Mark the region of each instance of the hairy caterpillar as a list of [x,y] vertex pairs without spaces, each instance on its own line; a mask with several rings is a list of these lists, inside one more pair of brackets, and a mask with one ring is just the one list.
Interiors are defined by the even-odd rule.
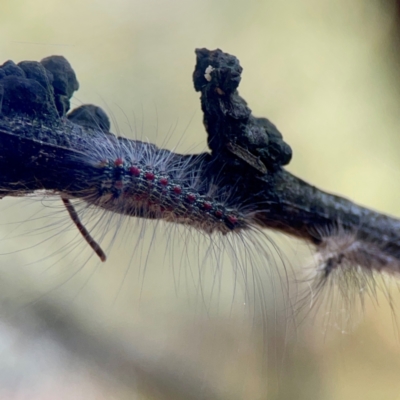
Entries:
[[208,233],[218,231],[224,234],[236,230],[244,229],[250,225],[244,215],[216,200],[218,189],[213,193],[209,184],[204,185],[201,181],[201,176],[197,176],[197,171],[190,166],[191,161],[190,156],[184,163],[175,161],[171,153],[157,149],[145,143],[111,139],[106,138],[100,142],[102,146],[93,149],[91,154],[88,148],[85,154],[85,160],[99,170],[98,176],[93,177],[94,191],[84,196],[84,201],[90,204],[96,205],[117,213],[152,219],[162,219],[168,221],[190,225]]

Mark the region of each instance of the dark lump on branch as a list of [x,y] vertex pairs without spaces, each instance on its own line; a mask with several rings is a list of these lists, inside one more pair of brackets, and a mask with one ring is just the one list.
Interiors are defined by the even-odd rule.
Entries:
[[195,90],[201,93],[201,104],[204,115],[203,121],[208,133],[208,144],[212,152],[218,156],[229,151],[239,159],[263,174],[270,170],[276,170],[290,162],[292,155],[292,151],[289,145],[283,141],[283,137],[276,127],[266,118],[258,118],[252,115],[251,111],[246,102],[239,94],[237,89],[240,83],[242,70],[238,59],[234,56],[223,52],[219,49],[211,51],[204,48],[196,50],[197,61],[193,75],[193,79]]
[[36,119],[40,119],[47,122],[56,120],[65,115],[70,107],[69,101],[75,91],[80,87],[74,71],[68,61],[63,56],[52,56],[45,58],[40,62],[32,61],[23,61],[17,64],[12,61],[5,62],[0,68],[0,105],[1,115],[9,117],[25,115]]

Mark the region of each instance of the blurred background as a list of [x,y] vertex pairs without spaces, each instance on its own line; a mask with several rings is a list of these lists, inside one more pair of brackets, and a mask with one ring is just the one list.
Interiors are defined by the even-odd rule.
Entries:
[[[378,279],[379,289],[375,297],[346,304],[334,293],[300,316],[294,310],[307,289],[306,278],[313,266],[310,249],[296,241],[267,232],[269,238],[280,246],[280,253],[268,246],[268,262],[249,245],[254,255],[258,289],[232,274],[232,265],[246,262],[242,249],[227,249],[218,256],[207,254],[207,244],[183,230],[132,221],[116,221],[109,230],[106,219],[93,233],[97,239],[108,232],[103,242],[110,259],[101,266],[75,230],[58,201],[3,199],[0,205],[0,399],[284,399],[400,399],[399,289],[395,282]],[[104,108],[113,119],[113,131],[132,137],[148,137],[152,142],[184,152],[203,151],[207,146],[198,96],[191,81],[197,47],[219,48],[238,57],[244,69],[239,90],[257,116],[266,116],[277,125],[295,153],[289,171],[324,190],[348,197],[360,204],[400,217],[400,203],[396,184],[400,177],[400,112],[400,10],[398,3],[390,0],[300,0],[284,1],[204,0],[24,1],[0,0],[0,52],[2,61],[40,60],[49,55],[64,55],[74,68],[81,86],[71,104],[94,103]]]

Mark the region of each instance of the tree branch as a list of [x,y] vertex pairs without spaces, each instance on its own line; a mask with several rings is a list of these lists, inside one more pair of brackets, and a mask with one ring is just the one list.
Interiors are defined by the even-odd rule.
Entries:
[[[323,269],[327,275],[344,261],[362,266],[367,270],[400,272],[400,221],[357,205],[346,199],[321,191],[289,173],[283,167],[290,162],[292,153],[279,131],[268,119],[255,117],[237,90],[241,79],[242,69],[236,57],[218,50],[196,49],[197,62],[193,76],[195,90],[201,93],[201,102],[210,153],[187,155],[176,154],[147,143],[116,137],[110,134],[108,118],[100,108],[90,105],[82,106],[67,115],[70,97],[79,86],[72,68],[63,57],[48,57],[40,62],[5,63],[0,69],[1,118],[0,123],[0,196],[23,196],[42,189],[56,193],[68,198],[86,198],[100,169],[84,161],[90,151],[106,141],[126,143],[131,146],[148,147],[174,160],[174,166],[190,165],[206,183],[218,179],[218,186],[234,190],[237,202],[252,210],[254,223],[258,227],[279,230],[314,244],[320,252],[330,245],[330,240],[339,236],[352,238],[351,243],[323,258]],[[142,215],[137,208],[117,211],[131,215],[157,218],[156,214]],[[108,208],[107,203],[100,203],[99,207]]]

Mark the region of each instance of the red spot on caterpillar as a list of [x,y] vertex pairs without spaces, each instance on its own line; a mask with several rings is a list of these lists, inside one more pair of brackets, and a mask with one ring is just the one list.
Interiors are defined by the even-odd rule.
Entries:
[[223,214],[224,213],[220,210],[216,210],[215,212],[215,216],[219,218],[222,218]]
[[237,224],[238,220],[238,218],[234,215],[228,215],[227,218],[230,223],[234,225]]
[[164,177],[162,177],[161,179],[160,177],[159,183],[164,186],[168,185],[168,179]]
[[134,176],[137,177],[141,176],[140,175],[140,171],[141,172],[139,168],[135,166],[131,166],[129,169],[129,173]]
[[124,161],[123,160],[123,159],[119,157],[120,158],[115,159],[114,164],[117,168],[118,167],[122,166]]
[[189,202],[193,203],[196,199],[196,195],[192,193],[188,193],[186,197]]
[[182,192],[182,190],[180,186],[174,186],[173,188],[173,192],[176,194],[181,194]]
[[156,178],[155,177],[154,173],[153,173],[149,171],[145,173],[145,179],[151,181],[152,181]]
[[209,210],[213,209],[212,208],[212,204],[209,202],[205,201],[203,204],[204,209]]

